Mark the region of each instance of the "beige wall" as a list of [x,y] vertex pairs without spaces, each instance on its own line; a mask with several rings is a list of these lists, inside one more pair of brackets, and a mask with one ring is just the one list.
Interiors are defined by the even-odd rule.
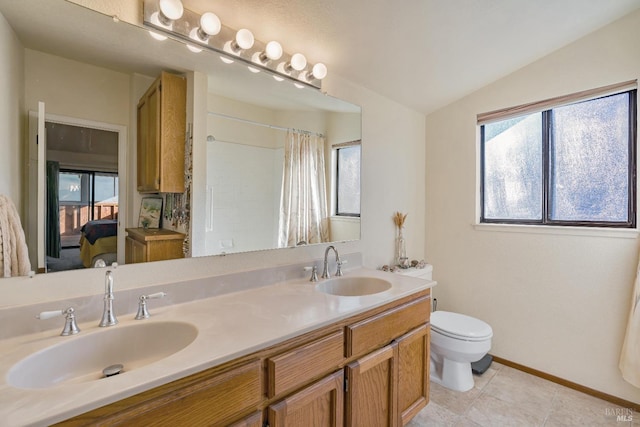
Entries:
[[25,109],[37,111],[38,100],[45,102],[47,113],[126,126],[129,126],[129,75],[25,48]]
[[3,16],[0,14],[0,94],[3,94],[0,98],[0,194],[6,195],[12,200],[19,212],[24,213],[22,193],[20,185],[21,180],[24,176],[26,159],[19,144],[23,120],[20,114],[24,100],[22,91],[23,83],[23,55],[22,48],[15,34]]
[[426,117],[426,181],[427,231],[426,250],[429,261],[434,264],[434,279],[440,283],[435,290],[439,309],[458,311],[487,321],[494,329],[492,354],[634,402],[640,402],[640,390],[623,381],[617,367],[638,258],[638,240],[635,231],[620,234],[594,231],[535,233],[504,231],[505,227],[474,228],[477,210],[477,143],[476,114],[640,77],[640,59],[636,44],[640,37],[640,11],[536,62]]

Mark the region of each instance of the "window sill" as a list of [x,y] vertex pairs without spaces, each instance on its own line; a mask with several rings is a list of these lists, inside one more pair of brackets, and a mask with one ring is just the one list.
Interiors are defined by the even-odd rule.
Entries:
[[640,233],[637,228],[629,229],[594,227],[572,227],[554,226],[532,225],[502,224],[483,224],[477,223],[473,224],[474,230],[489,232],[509,232],[533,234],[566,235],[589,237],[627,238],[632,239],[636,239]]
[[333,221],[351,222],[355,223],[360,222],[360,217],[348,216],[339,216],[333,215],[329,218]]

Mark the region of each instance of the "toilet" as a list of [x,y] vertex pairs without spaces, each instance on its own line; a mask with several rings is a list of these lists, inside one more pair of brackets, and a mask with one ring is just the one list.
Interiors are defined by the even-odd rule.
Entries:
[[[481,359],[491,350],[491,341],[493,334],[491,326],[481,320],[462,314],[445,311],[436,311],[431,314],[430,321],[431,326],[430,351],[431,355],[430,380],[454,391],[467,391],[473,388],[474,384],[471,363]],[[402,274],[431,280],[433,267],[428,265],[423,269],[412,269],[403,270]]]

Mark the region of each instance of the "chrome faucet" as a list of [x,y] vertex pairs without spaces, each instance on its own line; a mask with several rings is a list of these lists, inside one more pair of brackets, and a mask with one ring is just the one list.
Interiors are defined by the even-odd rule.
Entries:
[[113,311],[113,302],[114,298],[113,289],[113,278],[112,273],[109,269],[105,275],[105,285],[104,304],[104,308],[103,312],[102,319],[99,325],[100,327],[104,327],[116,325],[118,321]]
[[323,272],[321,277],[325,279],[330,277],[328,270],[328,255],[330,250],[333,250],[335,253],[337,266],[337,270],[335,274],[337,276],[342,276],[341,267],[342,263],[339,256],[337,249],[332,245],[325,250],[324,263]]

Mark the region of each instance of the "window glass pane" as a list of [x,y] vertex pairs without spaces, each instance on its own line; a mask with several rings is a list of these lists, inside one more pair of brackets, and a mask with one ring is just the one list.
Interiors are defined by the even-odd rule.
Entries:
[[552,113],[552,133],[551,152],[552,158],[550,194],[550,218],[554,220],[626,222],[628,218],[629,124],[629,94],[625,93],[576,104],[555,108]]
[[107,173],[96,173],[94,177],[95,181],[95,195],[93,220],[104,219],[116,219],[118,211],[118,179],[117,174]]
[[59,200],[62,202],[80,202],[82,199],[82,181],[82,173],[59,172]]
[[542,220],[542,112],[484,125],[484,150],[483,187],[484,219],[538,220]]
[[361,147],[358,145],[337,149],[337,215],[360,215],[360,155]]
[[118,189],[118,180],[117,175],[109,174],[104,174],[96,173],[95,178],[95,202],[113,201],[113,202],[117,203]]

